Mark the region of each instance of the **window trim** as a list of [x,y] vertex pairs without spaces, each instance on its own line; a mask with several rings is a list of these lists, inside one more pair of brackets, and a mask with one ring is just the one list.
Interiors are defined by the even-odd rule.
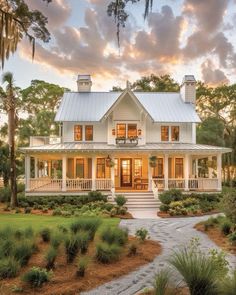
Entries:
[[[116,126],[116,136],[117,138],[121,138],[125,137],[126,139],[126,132],[127,134],[126,127],[127,124],[125,123],[117,123]],[[118,126],[121,125],[119,126],[123,125],[125,127],[125,129],[124,127],[125,132],[124,136],[119,136],[118,133]]]
[[[180,140],[180,127],[175,125],[176,126],[170,126],[171,130],[171,141],[174,142],[179,142]],[[178,130],[178,140],[173,139],[173,132],[174,128],[177,128]]]
[[[85,141],[93,141],[93,125],[85,125]],[[87,129],[90,128],[92,129],[92,139],[88,139],[87,136]]]
[[[161,142],[168,142],[170,138],[169,139],[170,134],[169,130],[169,126],[165,125],[162,125],[161,128]],[[162,129],[165,128],[166,128],[168,133],[167,134],[167,140],[162,139]]]
[[[83,125],[74,125],[74,141],[83,141]],[[81,133],[81,139],[76,139],[76,128],[77,128],[80,127]]]

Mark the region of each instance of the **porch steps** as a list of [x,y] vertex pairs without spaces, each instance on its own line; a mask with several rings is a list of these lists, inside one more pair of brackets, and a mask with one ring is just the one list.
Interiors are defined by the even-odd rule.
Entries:
[[[159,209],[161,202],[157,199],[155,199],[153,193],[151,192],[137,192],[133,193],[120,193],[125,196],[127,200],[127,203],[124,205],[129,209],[153,209]],[[113,197],[109,196],[108,199],[110,202],[114,204],[116,202],[111,198]]]

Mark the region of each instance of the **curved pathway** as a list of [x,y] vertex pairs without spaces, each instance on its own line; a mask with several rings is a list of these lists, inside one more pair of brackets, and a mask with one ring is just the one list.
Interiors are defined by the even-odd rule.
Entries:
[[[140,219],[122,220],[119,226],[128,228],[131,235],[135,234],[136,230],[142,227],[148,229],[151,240],[156,240],[160,242],[163,248],[161,255],[157,256],[154,261],[141,267],[135,271],[114,280],[88,292],[81,293],[88,295],[132,295],[146,287],[151,287],[155,273],[167,265],[166,261],[174,249],[180,245],[187,244],[191,238],[196,237],[200,238],[201,248],[204,250],[208,251],[208,249],[213,248],[219,249],[205,234],[198,231],[193,228],[196,223],[208,219],[210,216],[203,216],[201,217],[175,218],[167,219]],[[231,267],[236,267],[236,256],[228,253],[227,258]]]

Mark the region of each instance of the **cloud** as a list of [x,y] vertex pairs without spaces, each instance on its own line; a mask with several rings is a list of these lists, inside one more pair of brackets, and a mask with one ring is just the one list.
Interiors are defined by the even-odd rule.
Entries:
[[219,69],[215,69],[214,65],[211,60],[207,59],[203,64],[202,62],[201,69],[202,73],[202,77],[205,82],[206,83],[212,85],[223,84],[227,84],[229,81],[224,72]]
[[66,21],[69,17],[71,13],[71,7],[68,2],[69,1],[63,0],[53,0],[51,3],[47,4],[46,1],[32,0],[25,0],[26,4],[33,10],[38,10],[42,12],[48,19],[48,26],[50,30],[53,30],[65,24]]

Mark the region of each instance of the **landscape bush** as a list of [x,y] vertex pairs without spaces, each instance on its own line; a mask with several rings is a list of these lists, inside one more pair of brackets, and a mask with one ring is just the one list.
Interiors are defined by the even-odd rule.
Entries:
[[127,230],[125,230],[118,228],[107,227],[103,229],[100,235],[100,236],[102,240],[103,241],[111,245],[111,244],[124,245],[128,240],[128,234]]
[[27,283],[32,287],[40,287],[45,283],[49,281],[52,274],[52,272],[49,272],[45,269],[44,269],[37,267],[33,267],[23,276],[22,280]]
[[8,187],[4,187],[0,189],[0,202],[4,202],[4,203],[6,202],[10,202],[11,191],[9,185]]
[[168,270],[162,269],[164,270],[160,270],[155,276],[153,285],[154,289],[154,294],[157,295],[167,295],[168,290],[169,286],[169,280],[170,274]]
[[232,221],[232,223],[236,224],[236,191],[235,189],[225,193],[221,201],[221,207],[226,216]]
[[118,260],[119,260],[120,255],[121,251],[121,247],[119,245],[115,244],[109,244],[105,242],[101,242],[96,245],[96,259],[100,262],[106,264],[114,262]]
[[144,228],[141,228],[137,230],[135,234],[135,236],[141,240],[141,241],[145,241],[148,237],[148,230]]
[[124,195],[116,195],[114,201],[115,199],[116,204],[120,207],[124,206],[126,204],[127,200]]
[[224,219],[220,225],[221,230],[224,235],[229,235],[231,231],[232,223],[230,220],[226,219]]
[[11,278],[16,277],[20,269],[20,265],[18,261],[15,259],[11,257],[7,257],[0,260],[0,279]]
[[101,219],[99,218],[93,217],[95,218],[81,218],[76,221],[72,223],[70,229],[71,227],[72,232],[77,233],[75,232],[82,231],[87,231],[89,232],[90,240],[93,240],[96,232],[99,227],[101,223]]
[[137,252],[138,246],[136,242],[134,241],[135,242],[131,242],[128,247],[128,256],[133,256],[137,254]]
[[236,231],[235,231],[231,233],[228,238],[230,243],[234,246],[236,246]]

